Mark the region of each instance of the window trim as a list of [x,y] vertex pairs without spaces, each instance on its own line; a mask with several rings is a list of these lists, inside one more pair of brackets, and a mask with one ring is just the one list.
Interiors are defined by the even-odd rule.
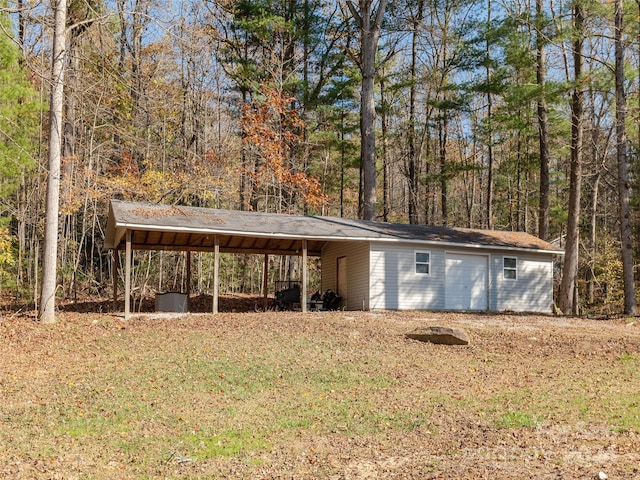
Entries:
[[[431,251],[423,250],[414,250],[414,274],[424,276],[431,276],[431,255],[432,257]],[[427,262],[418,262],[417,258],[418,254],[427,254],[429,259]],[[427,272],[418,272],[418,265],[427,265]]]
[[[518,277],[518,257],[514,256],[507,256],[503,256],[503,264],[502,268],[503,272],[503,280],[510,281],[517,281]],[[512,259],[516,262],[514,267],[507,267],[504,262],[508,259]],[[511,271],[515,273],[513,278],[508,277],[506,274],[507,271]]]

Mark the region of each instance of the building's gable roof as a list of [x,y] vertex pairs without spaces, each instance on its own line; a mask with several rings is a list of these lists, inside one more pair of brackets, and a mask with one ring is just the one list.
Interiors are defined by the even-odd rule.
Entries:
[[105,243],[106,248],[121,248],[124,244],[124,235],[127,230],[132,230],[134,249],[172,249],[209,250],[213,248],[214,238],[218,238],[221,251],[255,253],[291,253],[300,252],[303,240],[307,242],[310,255],[319,255],[324,244],[330,241],[356,241],[395,242],[479,248],[518,250],[559,254],[564,253],[549,243],[529,234],[520,232],[506,232],[433,226],[384,223],[333,217],[293,215],[237,211],[111,200]]

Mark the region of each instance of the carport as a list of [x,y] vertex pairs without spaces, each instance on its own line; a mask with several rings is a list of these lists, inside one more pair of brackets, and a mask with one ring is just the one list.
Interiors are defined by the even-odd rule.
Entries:
[[298,255],[302,257],[301,310],[306,312],[308,266],[307,261],[309,256],[320,256],[323,247],[332,234],[329,224],[325,224],[326,232],[317,226],[311,228],[303,216],[246,212],[112,200],[110,204],[104,247],[113,251],[113,297],[115,309],[118,295],[118,251],[125,251],[124,270],[124,318],[130,317],[131,279],[132,250],[162,250],[187,252],[186,270],[188,279],[191,274],[191,252],[214,252],[213,301],[212,313],[218,313],[219,275],[219,253],[250,254],[262,254],[265,258],[264,285],[265,303],[268,283],[267,270],[268,255]]

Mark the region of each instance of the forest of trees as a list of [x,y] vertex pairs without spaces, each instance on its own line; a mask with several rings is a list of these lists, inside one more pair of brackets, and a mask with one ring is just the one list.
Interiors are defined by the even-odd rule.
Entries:
[[[567,249],[557,266],[557,302],[564,313],[635,313],[634,267],[640,235],[638,160],[640,145],[640,2],[583,0],[358,0],[198,0],[171,3],[151,0],[63,0],[42,3],[29,0],[0,0],[0,293],[15,304],[38,308],[49,226],[57,233],[53,296],[70,300],[105,297],[109,295],[112,256],[102,248],[110,198],[229,209],[341,216],[395,222],[526,231]],[[176,288],[184,281],[184,256],[168,252],[136,252],[134,274],[138,297],[149,291]],[[259,292],[262,259],[228,256],[221,270],[223,291]],[[208,293],[211,261],[205,253],[197,255],[192,291]],[[288,275],[294,260],[286,258],[271,262],[277,278]],[[52,224],[46,193],[59,193],[59,209]],[[55,116],[57,80],[62,114]]]

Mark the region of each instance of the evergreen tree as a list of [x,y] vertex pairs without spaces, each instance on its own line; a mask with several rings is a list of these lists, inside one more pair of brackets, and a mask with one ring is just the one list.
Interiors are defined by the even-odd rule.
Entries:
[[[38,128],[38,117],[39,105],[37,101],[37,93],[27,78],[27,74],[20,63],[20,52],[18,47],[6,34],[0,34],[0,208],[0,212],[3,217],[11,210],[10,201],[10,196],[17,187],[22,172],[31,168],[34,163],[32,155],[34,148],[33,139]],[[10,32],[9,16],[0,9],[0,22],[3,32]]]
[[20,49],[4,32],[10,32],[10,22],[6,12],[0,8],[0,22],[2,29],[0,33],[0,285],[6,284],[7,270],[13,263],[13,244],[7,227],[10,220],[16,213],[16,202],[13,194],[18,187],[21,179],[33,166],[34,138],[38,128],[38,115],[39,105],[36,92],[20,62]]

